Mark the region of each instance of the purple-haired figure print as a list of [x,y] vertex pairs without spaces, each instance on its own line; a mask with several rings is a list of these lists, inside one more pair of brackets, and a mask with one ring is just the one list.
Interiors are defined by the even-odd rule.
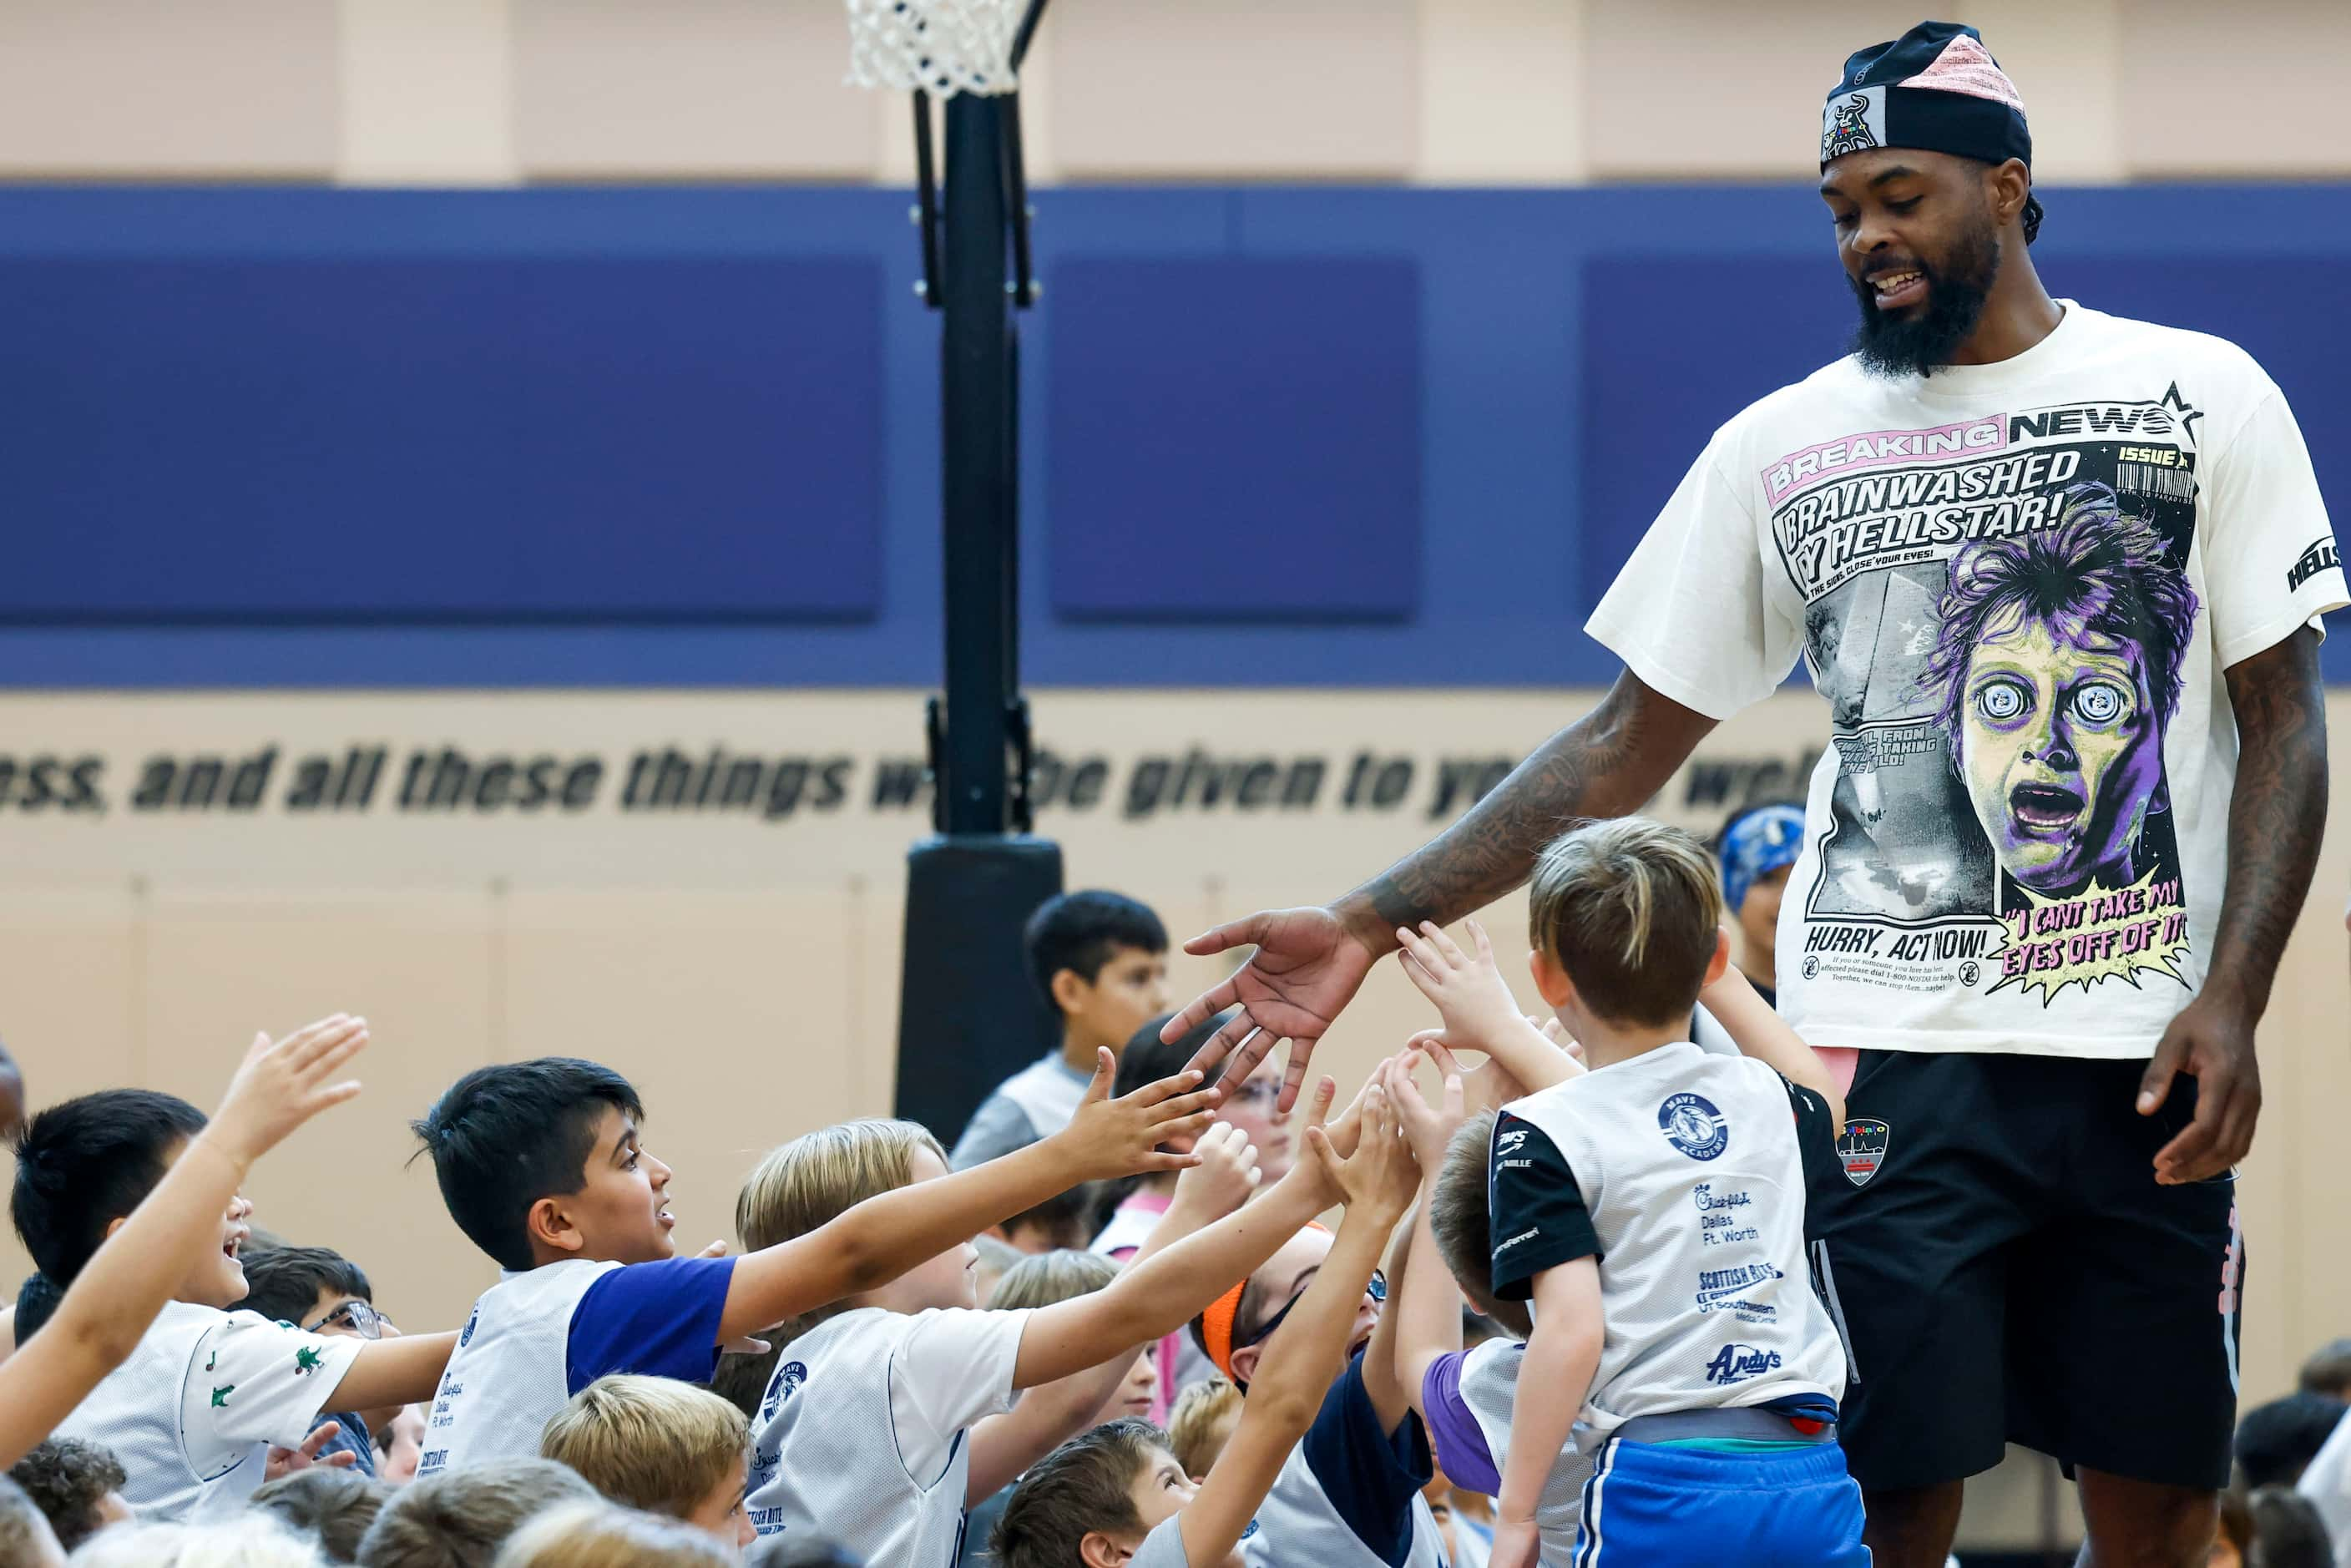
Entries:
[[1921,684],[1942,690],[1940,715],[1952,763],[2003,871],[2043,898],[2076,894],[2093,884],[2126,887],[2148,873],[2142,840],[2149,815],[2167,810],[2162,736],[2180,700],[2182,659],[2199,610],[2196,594],[2149,523],[2124,512],[2107,486],[2088,483],[2062,493],[2053,526],[2022,535],[1970,544],[1953,559],[1939,606],[1939,637]]

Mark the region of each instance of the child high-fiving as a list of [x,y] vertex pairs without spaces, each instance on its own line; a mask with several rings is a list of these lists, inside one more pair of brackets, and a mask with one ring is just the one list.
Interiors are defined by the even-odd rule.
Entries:
[[1497,965],[1490,938],[1480,923],[1471,918],[1463,923],[1474,951],[1466,951],[1440,927],[1426,921],[1417,931],[1398,927],[1399,961],[1409,979],[1439,1010],[1441,1028],[1419,1032],[1408,1044],[1415,1049],[1441,1044],[1455,1052],[1472,1051],[1486,1053],[1508,1082],[1486,1081],[1483,1103],[1492,1107],[1540,1090],[1583,1071],[1580,1051],[1558,1019],[1543,1020],[1521,1013]]
[[[1134,1420],[1109,1423],[1065,1445],[1029,1469],[1013,1494],[993,1541],[995,1554],[1006,1568],[1065,1568],[1069,1564],[1122,1561],[1130,1568],[1215,1568],[1238,1562],[1237,1545],[1326,1401],[1326,1392],[1342,1374],[1349,1338],[1385,1242],[1417,1186],[1418,1167],[1394,1107],[1375,1080],[1358,1101],[1353,1152],[1343,1158],[1322,1127],[1308,1127],[1308,1157],[1345,1206],[1344,1219],[1316,1275],[1266,1344],[1238,1426],[1206,1479],[1197,1483],[1184,1473],[1155,1428]],[[1328,1079],[1317,1103],[1328,1103]]]
[[[213,1117],[183,1143],[166,1174],[78,1270],[47,1326],[0,1368],[0,1465],[12,1464],[40,1441],[131,1354],[184,1279],[204,1266],[221,1248],[222,1223],[254,1162],[309,1118],[358,1094],[360,1085],[340,1074],[369,1040],[365,1019],[338,1013],[274,1041],[258,1033]],[[20,1146],[31,1166],[43,1164],[36,1131]],[[19,1182],[40,1180],[36,1169],[20,1172]]]

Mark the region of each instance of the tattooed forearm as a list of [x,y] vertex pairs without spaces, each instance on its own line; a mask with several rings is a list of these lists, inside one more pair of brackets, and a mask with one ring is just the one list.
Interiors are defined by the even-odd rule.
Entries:
[[2244,1000],[2257,1018],[2266,1006],[2277,965],[2305,898],[2320,848],[2328,798],[2325,696],[2314,632],[2305,627],[2283,643],[2229,669],[2226,676],[2240,736],[2240,760],[2230,811],[2227,882],[2206,986]]
[[1442,836],[1343,899],[1337,909],[1353,932],[1376,953],[1393,946],[1393,929],[1426,919],[1448,922],[1472,912],[1524,883],[1541,847],[1580,821],[1635,811],[1656,792],[1715,722],[1657,694],[1626,673],[1591,713],[1552,737]]

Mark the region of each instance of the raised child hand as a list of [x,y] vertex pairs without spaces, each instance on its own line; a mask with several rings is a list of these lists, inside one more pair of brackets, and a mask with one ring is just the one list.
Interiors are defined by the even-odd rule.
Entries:
[[1192,1150],[1200,1162],[1179,1176],[1170,1205],[1171,1211],[1182,1210],[1202,1228],[1240,1208],[1262,1179],[1256,1148],[1239,1127],[1217,1122],[1196,1140]]
[[1504,1030],[1515,1030],[1524,1018],[1499,972],[1489,938],[1481,925],[1473,919],[1464,923],[1475,953],[1465,953],[1439,925],[1425,921],[1417,933],[1398,927],[1399,961],[1413,983],[1437,1007],[1443,1021],[1442,1042],[1454,1050],[1489,1051]]
[[365,1019],[338,1014],[308,1026],[276,1042],[258,1033],[203,1135],[247,1167],[311,1116],[358,1095],[361,1086],[357,1081],[336,1081],[334,1074],[370,1041]]
[[1190,1069],[1144,1085],[1127,1096],[1111,1100],[1108,1093],[1115,1074],[1115,1058],[1108,1049],[1099,1049],[1096,1071],[1071,1124],[1056,1136],[1077,1160],[1082,1181],[1187,1168],[1202,1163],[1195,1154],[1161,1153],[1159,1144],[1196,1136],[1212,1122],[1215,1090],[1195,1091],[1204,1074]]
[[[1387,1061],[1375,1063],[1355,1096],[1335,1120],[1330,1121],[1325,1130],[1332,1147],[1343,1159],[1355,1153],[1367,1094],[1377,1083]],[[1322,1125],[1322,1120],[1335,1096],[1336,1082],[1327,1076],[1319,1081],[1307,1120],[1309,1127]]]
[[1392,1226],[1409,1207],[1419,1186],[1419,1168],[1382,1083],[1375,1081],[1364,1092],[1360,1137],[1353,1155],[1342,1159],[1322,1129],[1309,1126],[1308,1142],[1328,1181],[1336,1187],[1348,1208]]
[[356,1455],[349,1449],[340,1449],[323,1458],[319,1458],[320,1448],[340,1434],[340,1423],[331,1420],[321,1423],[311,1430],[298,1448],[270,1447],[266,1457],[265,1482],[313,1467],[328,1469],[350,1469],[356,1465]]
[[1382,1085],[1416,1159],[1424,1170],[1434,1171],[1443,1161],[1451,1138],[1467,1119],[1465,1081],[1458,1063],[1440,1043],[1428,1051],[1442,1077],[1442,1089],[1435,1105],[1425,1097],[1413,1073],[1419,1053],[1410,1051],[1384,1064]]

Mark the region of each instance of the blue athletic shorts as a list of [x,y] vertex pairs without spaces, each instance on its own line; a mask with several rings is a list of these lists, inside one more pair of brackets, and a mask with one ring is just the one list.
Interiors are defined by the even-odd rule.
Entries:
[[1734,1568],[1866,1568],[1872,1558],[1863,1541],[1864,1507],[1859,1488],[1847,1473],[1843,1449],[1834,1442],[1779,1453],[1741,1454],[1614,1440],[1604,1447],[1585,1488],[1573,1568],[1686,1568],[1707,1563]]

